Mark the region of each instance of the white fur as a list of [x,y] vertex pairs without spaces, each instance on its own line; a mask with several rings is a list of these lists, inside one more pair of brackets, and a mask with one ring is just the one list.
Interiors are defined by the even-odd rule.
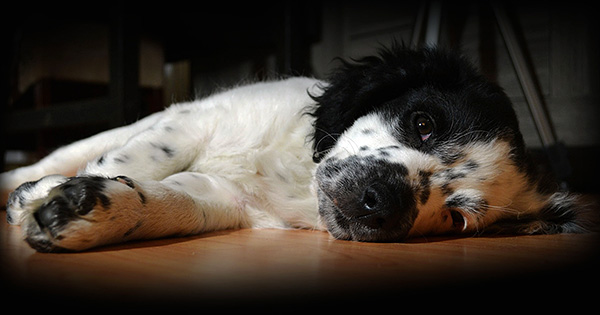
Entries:
[[[198,233],[204,231],[236,227],[254,227],[301,228],[322,229],[318,217],[316,194],[313,179],[316,166],[312,159],[311,137],[313,117],[306,114],[314,103],[307,93],[319,94],[315,84],[323,82],[307,78],[293,78],[285,80],[257,83],[232,89],[194,102],[177,104],[128,126],[108,131],[57,150],[37,164],[0,175],[2,189],[14,189],[22,182],[35,180],[50,173],[63,173],[72,166],[79,166],[78,176],[98,175],[108,178],[125,175],[135,180],[135,190],[115,180],[103,190],[113,203],[108,211],[94,211],[68,225],[64,230],[62,240],[48,234],[57,245],[71,249],[79,249],[117,241],[125,235],[128,239],[157,237],[166,235]],[[9,207],[8,211],[19,218],[26,230],[33,221],[32,211],[48,200],[30,201],[28,207]],[[143,206],[137,193],[142,193],[148,201]],[[33,199],[41,198],[49,192],[45,186],[43,191]]]

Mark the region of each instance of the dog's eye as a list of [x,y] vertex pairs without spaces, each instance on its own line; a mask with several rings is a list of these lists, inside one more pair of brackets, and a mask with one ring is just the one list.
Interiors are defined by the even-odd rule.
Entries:
[[422,141],[427,141],[425,140],[429,139],[432,134],[433,130],[433,124],[430,119],[424,116],[418,116],[415,122],[416,126],[417,129],[420,135]]

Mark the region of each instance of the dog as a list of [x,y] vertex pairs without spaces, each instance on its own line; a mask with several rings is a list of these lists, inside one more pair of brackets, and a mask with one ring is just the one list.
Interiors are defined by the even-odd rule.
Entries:
[[582,203],[577,195],[561,191],[543,174],[539,174],[528,155],[511,102],[501,88],[485,79],[467,59],[458,53],[438,48],[412,49],[398,43],[379,50],[376,55],[350,61],[341,60],[341,65],[324,81],[303,76],[246,84],[192,102],[176,104],[127,126],[116,128],[58,149],[36,164],[0,174],[2,190],[11,191],[7,204],[7,221],[20,226],[27,243],[39,252],[79,251],[103,245],[143,239],[190,235],[210,231],[241,228],[326,229],[335,239],[374,242],[398,242],[412,237],[452,234],[475,235],[486,233],[532,234],[541,233],[577,233],[595,230],[594,211]]

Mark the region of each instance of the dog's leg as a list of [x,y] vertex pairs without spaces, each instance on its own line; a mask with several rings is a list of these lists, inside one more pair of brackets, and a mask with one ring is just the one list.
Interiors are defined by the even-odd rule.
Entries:
[[152,127],[140,132],[128,139],[124,145],[105,152],[90,162],[78,172],[78,176],[96,176],[113,177],[123,175],[140,180],[161,180],[170,175],[187,170],[191,164],[198,155],[198,151],[204,148],[203,134],[207,133],[196,125],[181,127],[179,122],[167,117],[153,125]]
[[6,205],[8,194],[13,191],[20,185],[26,182],[34,182],[45,176],[57,174],[65,176],[73,176],[90,161],[100,156],[105,152],[119,147],[125,144],[128,139],[153,125],[162,117],[163,113],[158,113],[147,117],[131,125],[126,126],[106,131],[94,136],[76,142],[58,149],[53,152],[35,164],[0,174],[0,205]]
[[[146,124],[131,126],[126,130],[113,130],[71,145],[48,157],[37,164],[8,173],[2,174],[3,188],[14,186],[8,181],[17,182],[34,174],[44,174],[43,180],[30,180],[13,190],[7,203],[9,223],[20,224],[20,215],[31,201],[44,197],[55,186],[64,182],[67,177],[63,176],[44,175],[48,170],[46,164],[58,168],[60,163],[51,162],[58,159],[52,156],[64,157],[72,155],[80,156],[78,162],[83,161],[77,176],[99,176],[109,178],[123,175],[142,180],[160,180],[170,175],[186,169],[196,156],[196,149],[201,147],[201,143],[191,143],[197,139],[185,133],[185,129],[178,130],[167,119],[155,122],[150,125]],[[138,129],[143,129],[128,138],[129,134]],[[110,138],[120,138],[126,138],[109,142]],[[97,156],[88,162],[89,156]],[[101,149],[91,147],[95,145],[102,147]],[[100,143],[107,140],[107,144]],[[21,177],[24,172],[25,176]]]
[[46,198],[33,202],[23,215],[22,225],[24,237],[33,248],[41,252],[68,250],[75,251],[91,248],[96,246],[138,239],[149,239],[170,236],[195,234],[207,231],[231,228],[250,226],[251,222],[245,211],[247,201],[239,198],[243,195],[236,185],[220,177],[194,173],[179,173],[160,181],[138,181],[122,176],[108,179],[103,177],[75,177],[52,189]]

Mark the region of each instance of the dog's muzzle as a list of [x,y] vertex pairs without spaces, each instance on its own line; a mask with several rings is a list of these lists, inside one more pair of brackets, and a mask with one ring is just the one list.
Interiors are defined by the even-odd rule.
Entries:
[[342,160],[332,158],[325,161],[318,167],[316,176],[319,187],[319,210],[331,234],[336,238],[366,241],[394,241],[404,238],[412,226],[416,215],[415,198],[412,190],[406,181],[407,170],[404,165],[385,161],[373,158],[353,156]]

